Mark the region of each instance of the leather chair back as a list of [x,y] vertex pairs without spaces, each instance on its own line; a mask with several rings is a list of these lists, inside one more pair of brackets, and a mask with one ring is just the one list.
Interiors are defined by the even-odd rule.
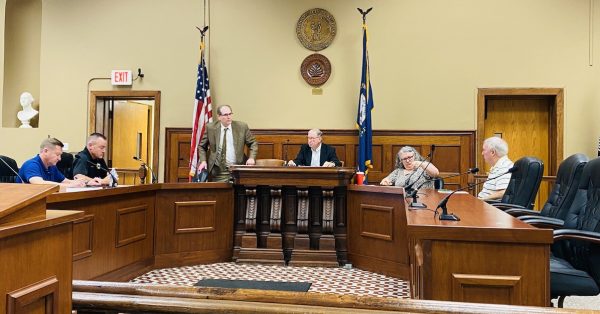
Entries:
[[[600,158],[596,158],[588,162],[584,168],[580,184],[580,191],[586,191],[586,201],[577,218],[577,224],[576,229],[586,231],[600,232]],[[569,255],[565,258],[577,269],[586,271],[594,280],[600,286],[600,244],[597,244],[575,240],[569,240]]]
[[518,168],[512,175],[505,193],[501,201],[503,203],[519,205],[529,209],[533,208],[534,201],[542,179],[544,167],[543,162],[537,158],[533,157],[524,157],[516,161],[514,165]]
[[61,155],[61,159],[56,165],[60,172],[68,179],[73,179],[73,167],[74,157],[71,153],[65,152],[64,151]]
[[[561,163],[558,169],[555,183],[549,196],[540,213],[543,216],[565,220],[572,203],[579,188],[579,184],[581,179],[583,170],[589,159],[586,155],[578,153],[570,156]],[[576,217],[578,213],[574,216]]]
[[444,185],[444,181],[443,178],[439,177],[437,178],[435,178],[433,182],[434,182],[434,189],[439,190],[439,189],[443,189]]
[[0,155],[0,157],[4,162],[0,161],[0,182],[5,183],[15,183],[16,181],[17,176],[16,175],[10,168],[11,168],[18,173],[19,169],[15,160],[9,157]]

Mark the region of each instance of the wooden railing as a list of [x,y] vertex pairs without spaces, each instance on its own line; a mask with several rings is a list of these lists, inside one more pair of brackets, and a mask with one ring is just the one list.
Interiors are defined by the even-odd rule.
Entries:
[[381,313],[381,311],[393,311],[399,313],[536,313],[583,313],[587,311],[579,310],[536,307],[436,301],[329,294],[325,293],[307,293],[261,290],[194,287],[87,281],[73,281],[73,308],[78,314],[105,311],[136,313],[288,313]]
[[[433,164],[443,173],[454,174],[463,173],[469,168],[476,164],[475,133],[471,131],[412,131],[374,130],[372,141],[372,160],[373,168],[369,171],[368,178],[370,184],[377,183],[395,169],[396,154],[402,146],[409,145],[415,147],[424,157],[430,153],[433,144],[436,148]],[[289,160],[295,158],[302,145],[306,143],[307,129],[252,129],[259,144],[257,159],[278,159]],[[188,182],[191,129],[185,128],[166,128],[165,174],[164,182]],[[356,128],[348,130],[324,130],[323,142],[335,147],[338,158],[345,162],[345,167],[356,168],[357,162],[358,141]],[[462,177],[456,177],[445,182],[449,188],[454,188],[466,184],[466,179]]]

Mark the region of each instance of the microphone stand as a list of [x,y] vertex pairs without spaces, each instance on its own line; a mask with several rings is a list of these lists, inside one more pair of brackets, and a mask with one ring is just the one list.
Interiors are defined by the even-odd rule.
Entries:
[[474,174],[478,172],[479,172],[479,168],[475,167],[476,168],[471,168],[467,171],[463,173],[455,174],[444,177],[439,177],[430,179],[425,181],[416,188],[417,190],[421,188],[425,183],[434,181],[437,179],[447,179],[456,177],[461,176],[465,174]]
[[[426,181],[421,184],[415,189],[410,190],[409,195],[409,197],[413,199],[409,205],[409,207],[413,208],[422,209],[426,209],[427,207],[428,206],[420,202],[418,202],[418,191],[421,186],[428,181]],[[423,170],[420,176],[415,180],[413,184],[417,182],[424,174],[431,163],[430,160]]]
[[[405,187],[405,192],[410,195],[408,196],[413,199],[409,205],[410,208],[426,209],[427,207],[426,205],[417,201],[418,197],[418,190],[425,182],[415,189],[412,189],[412,186],[416,184],[422,176],[426,173],[426,169],[428,168],[431,163],[432,158],[435,150],[435,145],[431,145],[430,153],[427,158],[427,162],[428,162],[426,166],[421,173],[414,182],[407,187]],[[410,178],[413,175],[416,171],[408,177]]]
[[472,188],[488,181],[496,179],[510,173],[512,173],[518,170],[519,167],[513,166],[504,173],[495,177],[486,179],[484,181],[472,184],[454,191],[445,197],[438,205],[435,210],[434,215],[438,213],[437,209],[441,208],[442,212],[439,216],[439,220],[460,221],[460,218],[452,213],[449,214],[447,208],[447,203],[450,197],[457,192]]
[[[133,156],[133,159],[138,161],[142,163],[142,165],[148,167],[149,171],[150,169],[152,180],[152,184],[157,183],[157,178],[154,173],[153,169],[151,168],[149,164],[145,163],[142,159],[136,156]],[[196,171],[197,173],[197,169],[196,167]]]

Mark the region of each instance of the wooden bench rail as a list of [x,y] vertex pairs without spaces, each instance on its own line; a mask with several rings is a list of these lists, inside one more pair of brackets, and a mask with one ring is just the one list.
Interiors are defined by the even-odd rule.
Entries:
[[306,293],[242,289],[209,288],[109,282],[83,281],[74,280],[73,285],[73,308],[78,310],[78,313],[85,313],[89,310],[122,311],[133,313],[151,312],[166,313],[334,313],[380,313],[384,311],[395,311],[401,313],[479,313],[483,314],[510,313],[541,313],[590,313],[589,311],[536,307],[420,300],[414,300],[330,294],[324,293]]

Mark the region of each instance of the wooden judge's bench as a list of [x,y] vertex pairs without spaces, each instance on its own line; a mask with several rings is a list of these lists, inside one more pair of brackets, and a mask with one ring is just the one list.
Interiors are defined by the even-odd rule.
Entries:
[[19,306],[32,300],[70,308],[70,279],[117,281],[125,281],[156,268],[231,261],[252,263],[336,266],[351,263],[353,267],[389,275],[410,281],[412,298],[418,299],[544,306],[550,305],[549,259],[552,231],[529,226],[468,194],[456,194],[448,203],[448,209],[462,219],[457,222],[439,221],[432,211],[445,195],[433,190],[424,190],[420,200],[430,209],[416,211],[407,207],[402,188],[373,186],[357,186],[349,183],[355,170],[348,168],[302,168],[237,166],[232,169],[235,183],[169,183],[56,193],[56,187],[28,185],[0,185],[0,265],[5,280],[0,281],[1,298]]
[[235,186],[235,214],[234,261],[241,262],[307,266],[338,266],[348,263],[347,254],[346,201],[346,188],[355,170],[348,168],[232,166],[231,170]]

